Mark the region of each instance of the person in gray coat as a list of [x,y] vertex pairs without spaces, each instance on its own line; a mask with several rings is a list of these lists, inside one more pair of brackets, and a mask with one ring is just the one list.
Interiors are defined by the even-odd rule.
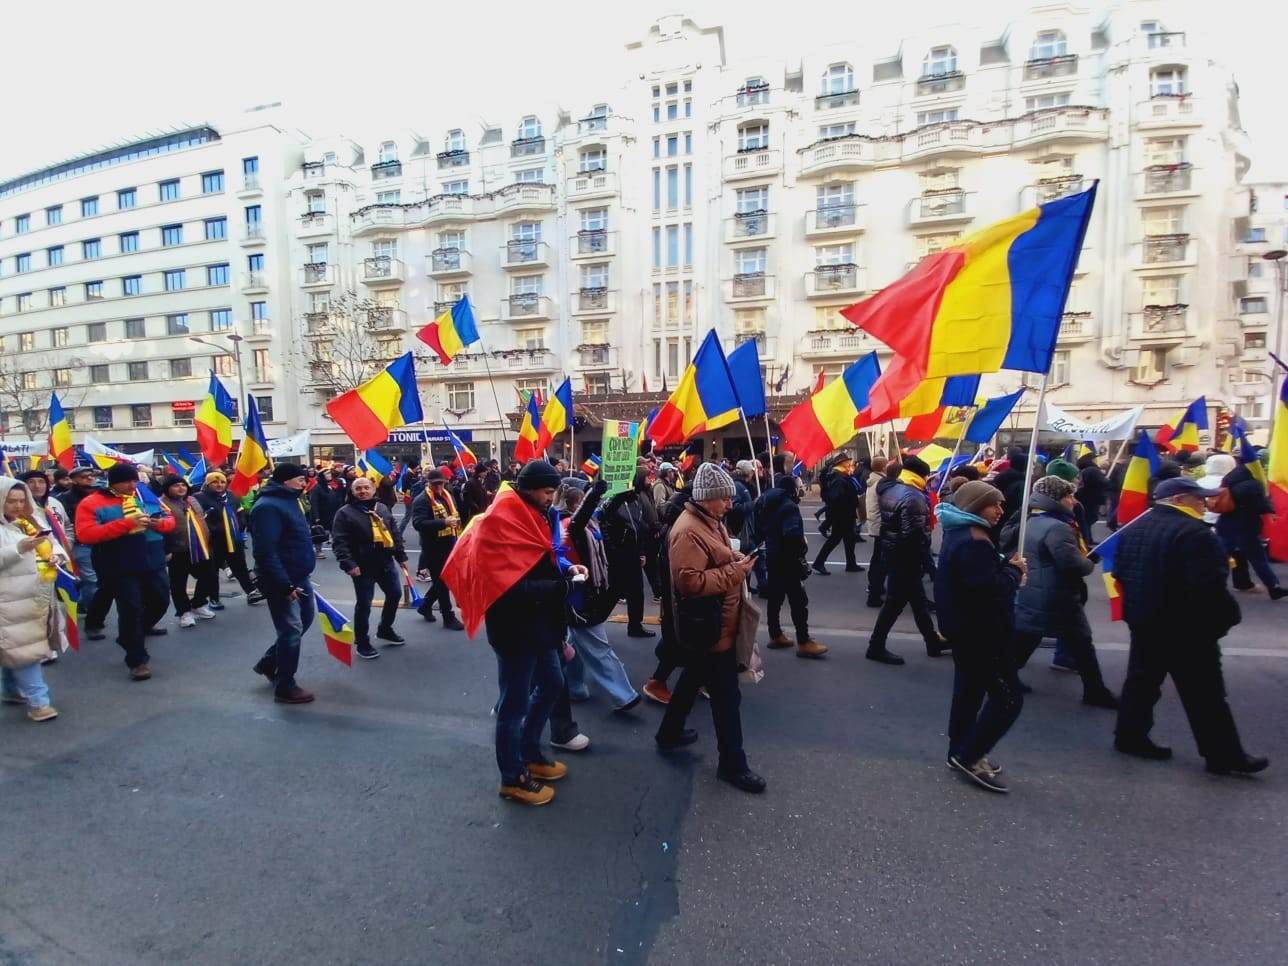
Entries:
[[[1074,517],[1075,491],[1072,484],[1056,476],[1046,476],[1036,482],[1030,504],[1029,522],[1025,537],[1024,554],[1029,566],[1027,583],[1019,590],[1016,600],[1014,649],[1018,668],[1023,668],[1044,638],[1057,638],[1074,662],[1083,684],[1083,704],[1110,709],[1118,708],[1117,698],[1105,685],[1094,647],[1091,629],[1084,610],[1087,594],[1084,578],[1094,570],[1094,563],[1088,558],[1085,535],[1081,534]],[[1018,541],[1018,520],[1007,525],[1001,540],[1004,548]]]

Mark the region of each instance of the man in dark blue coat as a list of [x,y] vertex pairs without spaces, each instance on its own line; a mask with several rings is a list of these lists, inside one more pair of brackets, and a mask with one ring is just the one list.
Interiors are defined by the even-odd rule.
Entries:
[[808,598],[802,583],[807,547],[799,505],[800,491],[797,479],[789,475],[779,475],[773,488],[761,497],[760,516],[765,537],[764,555],[768,565],[768,625],[770,636],[769,649],[784,649],[792,647],[794,642],[781,631],[780,614],[784,599],[788,601],[796,636],[797,656],[807,658],[821,658],[829,648],[812,640],[808,628]]

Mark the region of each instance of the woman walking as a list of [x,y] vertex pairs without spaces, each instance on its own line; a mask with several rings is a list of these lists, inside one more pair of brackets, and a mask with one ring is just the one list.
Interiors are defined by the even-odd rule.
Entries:
[[[181,476],[169,475],[163,482],[162,503],[175,518],[176,525],[165,537],[170,592],[182,629],[195,626],[197,619],[210,620],[216,616],[207,604],[218,595],[218,581],[212,558],[211,541],[204,509],[196,499],[188,495],[188,484]],[[189,576],[195,579],[195,592],[190,598],[187,587]]]
[[0,524],[0,699],[6,704],[26,704],[29,719],[38,722],[54,719],[58,713],[51,703],[40,663],[52,652],[59,649],[61,621],[53,591],[56,574],[53,563],[53,547],[49,537],[36,523],[35,506],[25,485],[11,478],[0,478],[0,505],[3,509],[3,520]]

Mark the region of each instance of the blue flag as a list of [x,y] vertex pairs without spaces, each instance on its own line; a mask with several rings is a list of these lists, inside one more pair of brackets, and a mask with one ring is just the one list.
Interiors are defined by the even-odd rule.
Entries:
[[963,436],[965,440],[977,443],[984,443],[991,440],[1026,390],[1022,388],[1014,393],[990,399],[975,413]]
[[748,339],[736,348],[726,357],[739,403],[745,417],[752,418],[765,414],[767,410],[763,376],[760,366],[756,339]]

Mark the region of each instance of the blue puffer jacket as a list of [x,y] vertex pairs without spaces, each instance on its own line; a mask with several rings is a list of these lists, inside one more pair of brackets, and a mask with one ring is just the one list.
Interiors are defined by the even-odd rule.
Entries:
[[277,482],[268,482],[259,494],[251,510],[250,523],[254,558],[259,587],[266,593],[287,594],[291,588],[302,585],[313,572],[316,561],[310,526],[300,502],[300,494]]

